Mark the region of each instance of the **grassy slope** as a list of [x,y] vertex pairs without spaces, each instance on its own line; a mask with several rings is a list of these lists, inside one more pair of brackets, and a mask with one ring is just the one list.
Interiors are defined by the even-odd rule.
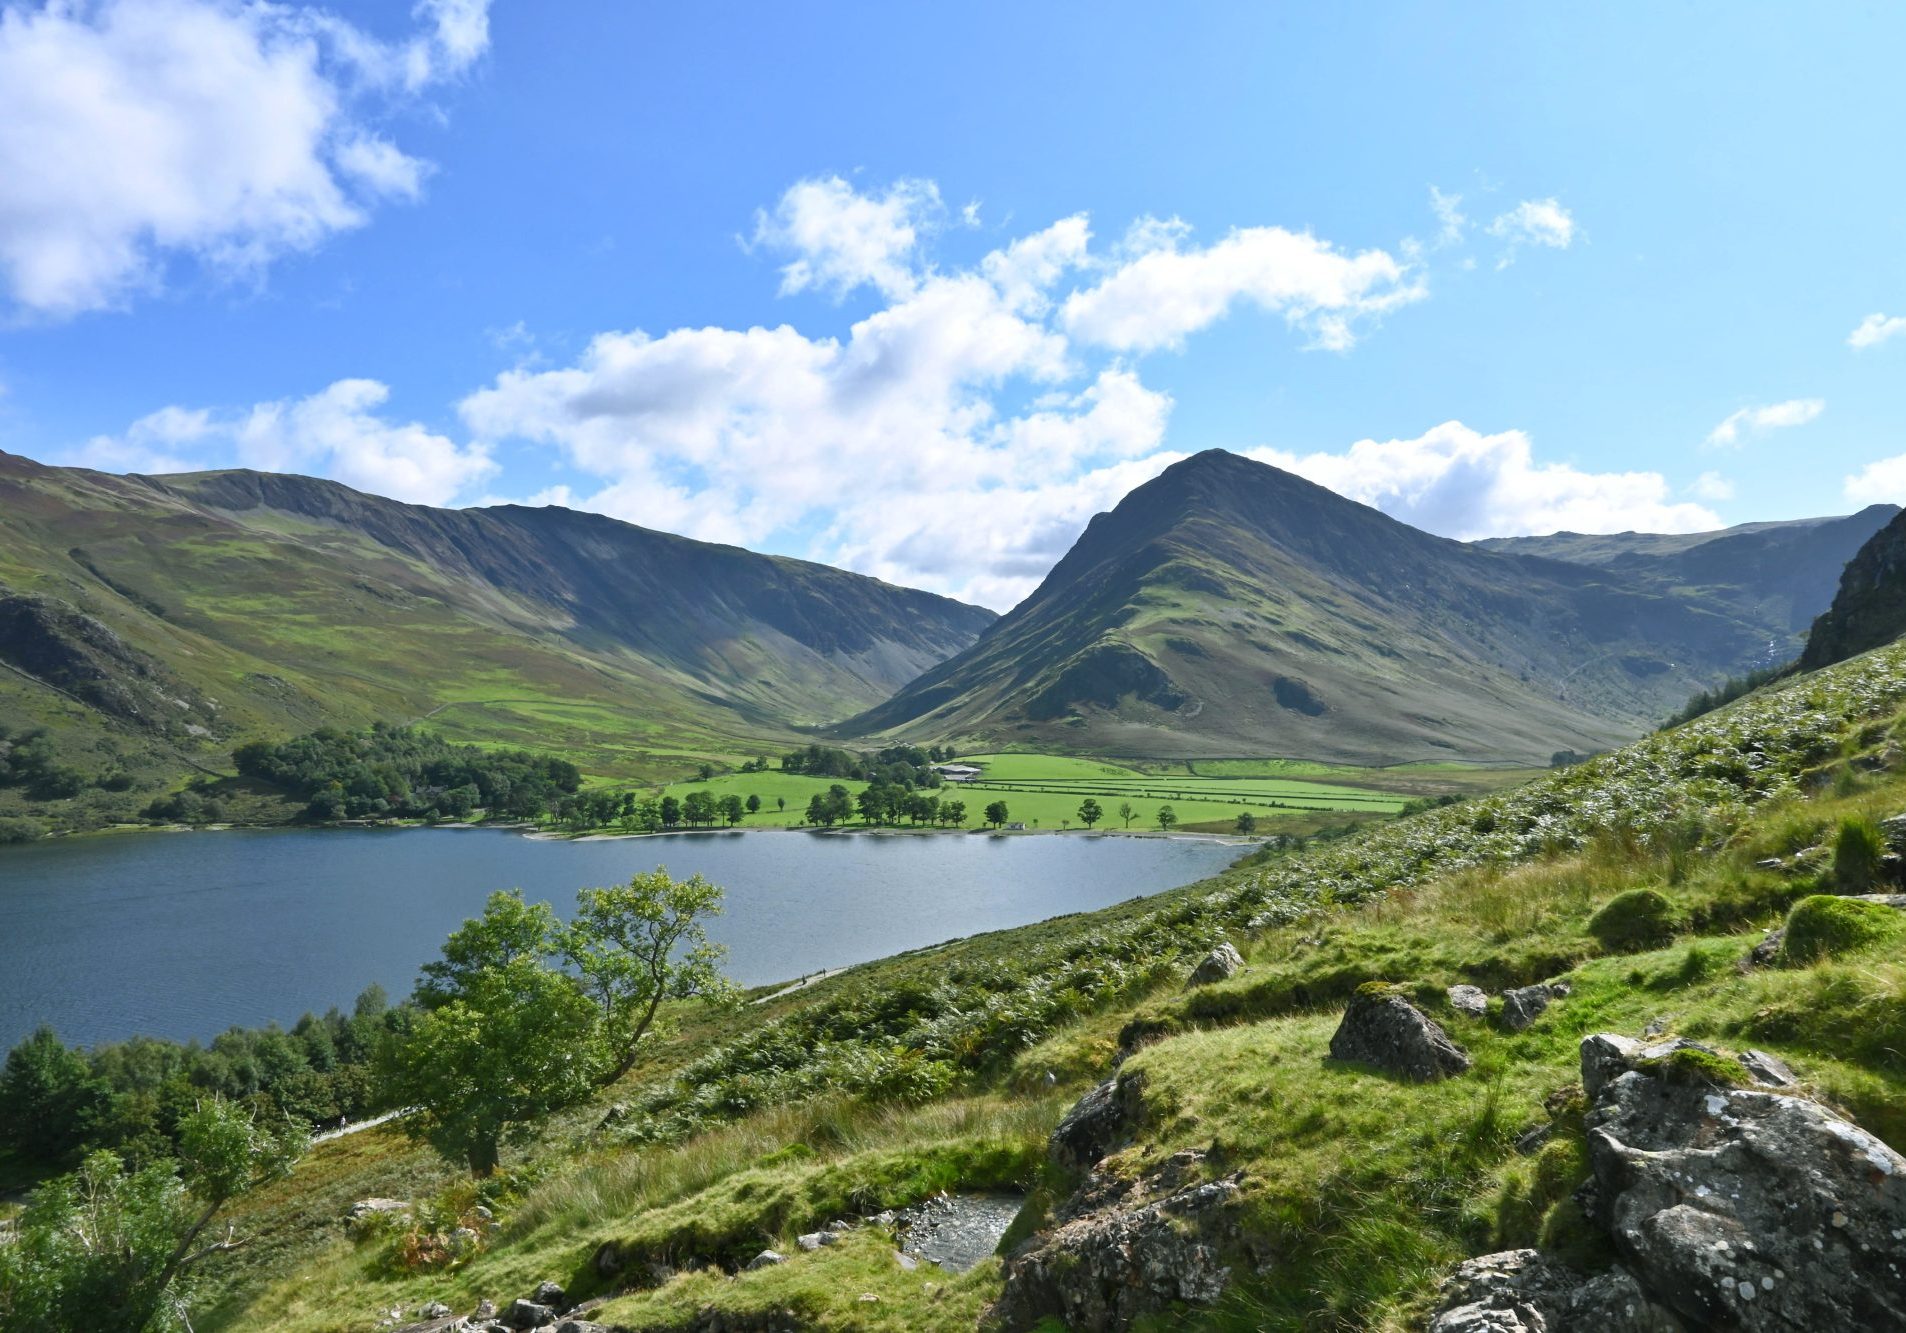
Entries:
[[[1843,816],[1888,814],[1906,805],[1896,736],[1906,732],[1906,649],[1890,649],[1802,680],[1585,766],[1292,855],[1258,857],[1204,885],[1095,914],[959,943],[865,967],[666,1047],[648,1085],[621,1093],[664,1141],[646,1146],[623,1135],[551,1136],[539,1180],[507,1214],[492,1249],[458,1272],[391,1278],[382,1242],[328,1241],[311,1263],[262,1290],[223,1326],[344,1331],[395,1303],[515,1295],[545,1276],[590,1289],[588,1258],[607,1239],[674,1262],[740,1255],[852,1210],[905,1203],[936,1187],[1021,1181],[1047,1202],[1071,1186],[1038,1162],[1044,1132],[1079,1092],[1108,1073],[1122,1039],[1149,1038],[1127,1064],[1147,1074],[1140,1140],[1116,1161],[1126,1171],[1184,1145],[1214,1149],[1214,1170],[1246,1170],[1242,1215],[1260,1263],[1242,1266],[1225,1305],[1194,1320],[1218,1328],[1402,1328],[1421,1314],[1445,1265],[1464,1254],[1541,1241],[1592,1263],[1596,1254],[1566,1199],[1583,1174],[1579,1125],[1552,1095],[1574,1083],[1579,1035],[1664,1020],[1671,1031],[1779,1052],[1811,1087],[1896,1146],[1906,1144],[1906,963],[1888,946],[1744,975],[1733,964],[1800,897],[1832,883],[1820,860],[1778,873],[1756,863],[1821,844]],[[851,1246],[734,1280],[703,1270],[616,1300],[600,1317],[642,1327],[676,1327],[705,1305],[740,1312],[792,1308],[819,1327],[967,1327],[999,1282],[990,1264],[930,1295],[864,1235]],[[1472,1074],[1431,1087],[1403,1085],[1322,1058],[1345,996],[1371,979],[1409,985],[1478,1059]],[[1510,1035],[1449,1012],[1440,992],[1456,980],[1496,989],[1561,975],[1576,988],[1525,1033]],[[1675,937],[1637,954],[1611,952],[1587,928],[1596,907],[1637,884],[1658,887],[1679,909]],[[949,1091],[916,1104],[855,1094],[854,1061],[911,1050],[959,1069]],[[1183,991],[1184,961],[1221,932],[1243,946],[1248,968],[1220,986]],[[1546,1120],[1559,1105],[1555,1138],[1532,1158],[1513,1151],[1517,1134]]]

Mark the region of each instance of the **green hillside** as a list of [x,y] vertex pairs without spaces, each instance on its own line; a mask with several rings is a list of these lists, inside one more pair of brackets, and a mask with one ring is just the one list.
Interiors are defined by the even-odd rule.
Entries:
[[[484,1193],[497,1218],[471,1256],[442,1268],[399,1261],[418,1235],[468,1215],[476,1196],[391,1135],[370,1135],[318,1150],[288,1187],[254,1201],[238,1224],[277,1236],[274,1258],[235,1273],[228,1300],[197,1326],[344,1333],[440,1299],[459,1312],[557,1280],[573,1298],[608,1296],[588,1317],[613,1328],[809,1327],[970,1329],[990,1309],[1019,1329],[1066,1292],[1115,1301],[1140,1328],[1420,1328],[1448,1271],[1464,1256],[1531,1245],[1588,1273],[1626,1257],[1574,1201],[1590,1168],[1576,1047],[1589,1032],[1691,1038],[1727,1053],[1755,1047],[1791,1064],[1796,1096],[1839,1111],[1894,1150],[1906,1145],[1899,929],[1841,929],[1823,908],[1886,877],[1871,822],[1906,808],[1906,649],[1893,648],[1796,680],[1680,728],[1510,791],[1427,812],[1295,852],[1257,854],[1212,881],[1102,912],[964,941],[862,967],[720,1019],[695,1015],[613,1099],[554,1120],[502,1189]],[[998,1257],[958,1277],[896,1262],[887,1222],[858,1220],[938,1193],[1002,1189],[1028,1193]],[[1328,1056],[1344,1007],[1360,994],[1410,998],[1466,1048],[1473,1068],[1438,1083],[1415,1083]],[[1115,1074],[1116,1130],[1090,1179],[1046,1138],[1082,1094]],[[340,1233],[332,1220],[351,1197],[390,1192],[433,1200],[412,1223]],[[1149,1232],[1131,1209],[1167,1178],[1223,1205]],[[1167,1256],[1224,1269],[1212,1290],[1187,1298],[1134,1276]],[[1186,988],[1186,967],[1219,939],[1239,947],[1243,968],[1212,984]],[[1503,992],[1551,980],[1569,985],[1523,1028],[1508,1025]],[[1102,1223],[1126,1241],[1064,1262],[1054,1227],[1069,1216],[1071,1244]],[[1683,1060],[1659,1078],[1746,1079],[1729,1054]],[[1445,995],[1458,982],[1496,996],[1473,1018]],[[845,1217],[840,1243],[804,1253],[794,1239]],[[1768,928],[1791,918],[1788,942],[1747,961]],[[755,1272],[742,1264],[769,1246],[790,1258]],[[1211,1247],[1209,1261],[1173,1247],[1186,1238]],[[1898,912],[1850,903],[1884,927]]]
[[[558,751],[599,776],[666,777],[690,770],[700,758],[739,756],[881,700],[912,676],[972,641],[992,613],[830,568],[672,537],[594,515],[556,509],[438,510],[386,501],[329,482],[251,472],[130,478],[50,467],[0,453],[0,726],[49,728],[65,761],[88,774],[129,773],[132,790],[90,793],[52,818],[86,822],[128,813],[180,772],[221,767],[235,739],[303,733],[320,725],[427,720],[450,738]],[[18,797],[0,791],[0,815]]]
[[[1178,757],[1278,754],[1368,764],[1451,759],[1545,763],[1558,750],[1594,751],[1641,734],[1701,688],[1797,650],[1798,632],[1828,598],[1836,563],[1888,515],[1878,507],[1830,528],[1762,529],[1695,545],[1673,558],[1687,562],[1720,547],[1722,568],[1666,572],[1655,562],[1580,564],[1438,539],[1279,470],[1214,450],[1176,464],[1097,518],[1035,593],[962,652],[839,729],[840,734],[888,739],[953,739],[967,748],[1002,747]],[[1768,545],[1806,538],[1822,548],[1803,563]]]

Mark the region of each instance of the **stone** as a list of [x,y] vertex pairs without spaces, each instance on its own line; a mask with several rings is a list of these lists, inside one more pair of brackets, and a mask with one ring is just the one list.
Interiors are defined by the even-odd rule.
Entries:
[[1619,1267],[1590,1277],[1543,1257],[1532,1248],[1491,1254],[1465,1261],[1445,1281],[1438,1310],[1428,1325],[1429,1333],[1597,1333],[1678,1333],[1686,1327],[1672,1311],[1650,1299],[1632,1274]]
[[548,1306],[527,1299],[519,1298],[512,1303],[502,1316],[502,1322],[512,1329],[521,1330],[533,1330],[554,1322],[558,1312]]
[[1895,853],[1906,854],[1906,812],[1879,820],[1877,827],[1883,843],[1887,849]]
[[773,1249],[768,1249],[761,1252],[748,1262],[746,1266],[746,1271],[753,1271],[772,1266],[778,1265],[786,1262],[786,1257]]
[[412,1205],[406,1201],[377,1197],[372,1197],[352,1203],[347,1211],[346,1217],[352,1221],[361,1221],[367,1218],[390,1215],[404,1215],[410,1213]]
[[1756,1081],[1764,1086],[1779,1088],[1788,1088],[1796,1086],[1798,1081],[1790,1068],[1781,1060],[1770,1053],[1758,1050],[1748,1050],[1739,1056],[1740,1063]]
[[1466,1071],[1472,1063],[1466,1052],[1449,1038],[1442,1028],[1405,999],[1383,988],[1366,986],[1354,996],[1329,1046],[1332,1059],[1362,1063],[1417,1082],[1436,1081]]
[[1451,1006],[1459,1012],[1472,1017],[1481,1018],[1487,1015],[1487,994],[1481,989],[1473,985],[1459,984],[1447,988],[1446,995]]
[[1190,975],[1187,985],[1191,987],[1206,985],[1227,979],[1243,968],[1243,960],[1237,949],[1226,940],[1218,944],[1196,967]]
[[825,1246],[837,1244],[840,1238],[837,1232],[821,1231],[801,1235],[797,1237],[797,1246],[805,1252],[814,1252]]
[[896,1249],[893,1253],[896,1262],[903,1271],[917,1271],[920,1262],[914,1257]]
[[[1615,1074],[1605,1033],[1583,1042],[1583,1084],[1597,1089],[1586,1123],[1592,1181],[1581,1197],[1589,1217],[1608,1232],[1624,1264],[1653,1295],[1698,1327],[1762,1330],[1906,1328],[1906,1281],[1899,1271],[1901,1240],[1906,1238],[1906,1158],[1831,1109],[1803,1097],[1768,1088],[1721,1086],[1701,1079],[1699,1065],[1667,1061],[1676,1050],[1708,1050],[1689,1041],[1666,1042],[1634,1051],[1627,1071]],[[1771,1078],[1782,1072],[1764,1067],[1755,1077]]]
[[851,1224],[843,1220],[837,1219],[828,1224],[826,1230],[833,1232],[840,1233],[851,1230]]
[[558,1311],[566,1310],[569,1304],[564,1287],[553,1281],[546,1280],[537,1286],[530,1299],[535,1303],[549,1306]]
[[606,1279],[614,1277],[622,1271],[627,1263],[627,1257],[621,1244],[613,1239],[602,1243],[595,1252],[591,1261],[591,1265],[597,1276]]
[[1084,1095],[1054,1129],[1049,1141],[1049,1158],[1058,1166],[1073,1173],[1088,1170],[1126,1139],[1141,1110],[1142,1076],[1132,1074],[1105,1081]]
[[1134,1183],[1094,1172],[1055,1216],[1056,1226],[1031,1238],[1005,1261],[1001,1294],[987,1319],[1007,1330],[1027,1329],[1048,1318],[1078,1329],[1122,1329],[1140,1317],[1168,1311],[1177,1303],[1208,1306],[1222,1298],[1232,1274],[1221,1248],[1234,1235],[1228,1206],[1239,1195],[1239,1176],[1200,1181],[1206,1154],[1189,1150],[1173,1155],[1156,1171]]
[[555,1333],[612,1333],[608,1326],[586,1320],[574,1318],[566,1318],[555,1324]]
[[1862,895],[1850,895],[1857,900],[1902,910],[1906,910],[1906,894],[1860,894]]
[[1505,991],[1502,997],[1501,1024],[1512,1033],[1528,1028],[1546,1009],[1557,994],[1549,984],[1538,984]]
[[1784,926],[1769,929],[1752,949],[1745,960],[1751,966],[1772,966],[1778,961],[1784,941],[1785,931]]
[[480,1300],[471,1318],[480,1319],[489,1319],[495,1317],[497,1310],[493,1302],[486,1297]]
[[449,1306],[439,1301],[433,1301],[420,1308],[417,1312],[419,1319],[434,1320],[449,1317],[453,1312]]

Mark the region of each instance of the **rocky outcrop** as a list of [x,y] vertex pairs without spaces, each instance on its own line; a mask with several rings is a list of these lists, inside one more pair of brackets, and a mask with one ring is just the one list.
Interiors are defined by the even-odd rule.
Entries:
[[1084,1095],[1054,1130],[1049,1141],[1050,1160],[1065,1170],[1077,1172],[1088,1170],[1127,1139],[1141,1112],[1142,1075],[1135,1072],[1104,1082]]
[[1122,1330],[1140,1317],[1164,1311],[1176,1304],[1209,1305],[1222,1297],[1232,1273],[1222,1250],[1232,1231],[1227,1206],[1237,1197],[1239,1176],[1201,1181],[1206,1154],[1191,1150],[1173,1155],[1160,1169],[1133,1183],[1095,1172],[1056,1216],[1057,1225],[1027,1242],[1006,1261],[1001,1295],[987,1322],[1007,1331],[1027,1329],[1048,1318],[1073,1329]]
[[1217,946],[1195,967],[1186,984],[1191,987],[1206,985],[1225,980],[1237,973],[1244,965],[1243,960],[1237,949],[1226,940]]
[[1846,566],[1831,607],[1814,621],[1799,664],[1802,671],[1821,668],[1891,642],[1906,632],[1906,514],[1900,514],[1871,536]]
[[77,701],[124,721],[167,734],[209,736],[223,729],[215,704],[167,670],[158,660],[135,648],[104,623],[70,603],[54,597],[11,593],[0,587],[0,661]]
[[1593,1179],[1581,1196],[1586,1213],[1607,1231],[1624,1262],[1648,1291],[1696,1325],[1762,1331],[1906,1327],[1906,1274],[1901,1273],[1901,1240],[1906,1237],[1906,1158],[1820,1103],[1763,1085],[1792,1075],[1759,1052],[1739,1061],[1684,1039],[1649,1046],[1601,1033],[1582,1043],[1582,1081],[1594,1103],[1586,1124]]
[[1565,1330],[1598,1333],[1682,1333],[1686,1326],[1671,1310],[1649,1298],[1633,1274],[1618,1266],[1592,1277],[1551,1261],[1531,1248],[1486,1255],[1464,1262],[1444,1284],[1441,1302],[1428,1327],[1430,1333],[1561,1333]]
[[1466,1071],[1472,1063],[1466,1052],[1449,1038],[1443,1029],[1409,1002],[1386,987],[1372,985],[1357,991],[1330,1043],[1330,1056],[1337,1060],[1362,1063],[1417,1082],[1436,1081]]

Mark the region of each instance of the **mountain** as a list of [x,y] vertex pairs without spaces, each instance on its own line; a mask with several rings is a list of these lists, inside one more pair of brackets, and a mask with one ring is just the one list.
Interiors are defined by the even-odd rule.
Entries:
[[738,753],[869,706],[975,639],[994,613],[836,569],[655,532],[594,514],[513,505],[454,511],[399,503],[312,478],[240,471],[152,477],[49,467],[0,452],[0,721],[101,727],[180,748],[221,748],[234,736],[423,717],[457,738],[543,745],[588,757],[593,772],[679,772],[700,754]]
[[[1449,758],[1545,762],[1558,749],[1598,749],[1644,732],[1697,689],[1767,659],[1826,598],[1765,545],[1852,542],[1841,527],[1764,529],[1583,563],[1434,537],[1281,470],[1213,450],[1176,464],[1097,518],[1039,588],[965,650],[839,729],[842,735],[1016,743],[1139,755],[1282,754],[1370,763]],[[1879,523],[1875,510],[1842,524]],[[1727,554],[1742,544],[1755,560]],[[1727,560],[1702,554],[1718,544]]]
[[[1898,506],[1877,503],[1849,516],[1747,524],[1718,531],[1690,534],[1581,534],[1564,532],[1547,536],[1489,539],[1475,544],[1499,552],[1550,557],[1618,572],[1658,591],[1697,596],[1795,635],[1805,631],[1814,615],[1831,601],[1847,563],[1867,540],[1901,512]],[[1775,644],[1776,657],[1787,640]]]
[[1899,513],[1868,540],[1846,566],[1831,605],[1814,623],[1800,661],[1801,668],[1809,670],[1827,666],[1896,640],[1906,632],[1906,513]]

